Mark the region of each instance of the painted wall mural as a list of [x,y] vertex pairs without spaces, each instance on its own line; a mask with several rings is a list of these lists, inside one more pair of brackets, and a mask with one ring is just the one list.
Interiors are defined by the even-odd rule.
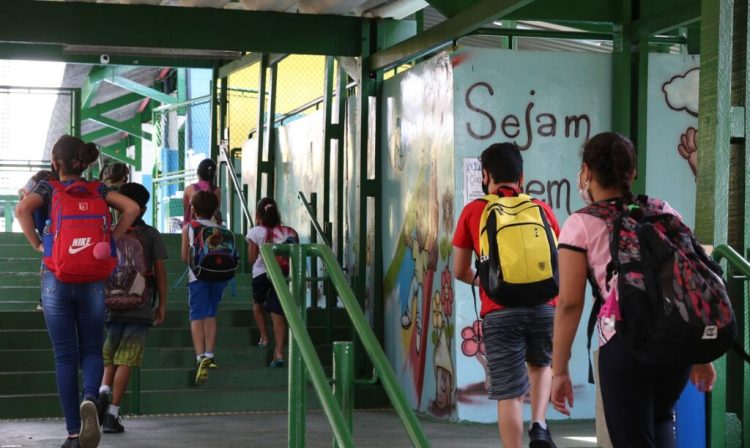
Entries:
[[385,82],[383,86],[384,145],[383,170],[383,220],[384,234],[393,236],[382,240],[385,262],[385,282],[384,286],[386,322],[385,334],[386,350],[398,376],[401,385],[415,409],[448,419],[455,416],[455,337],[453,280],[451,272],[451,240],[454,223],[454,195],[452,69],[447,55],[443,54]]
[[[456,206],[455,215],[457,219],[465,202],[478,196],[477,173],[482,171],[477,158],[489,144],[504,141],[515,141],[523,151],[525,176],[523,186],[526,192],[550,204],[561,224],[571,212],[584,205],[577,192],[577,176],[580,166],[580,150],[586,138],[611,128],[611,60],[609,55],[572,53],[523,52],[487,49],[468,49],[452,55],[454,68],[455,134],[455,164],[463,169],[455,172],[456,196],[463,199]],[[455,314],[457,332],[454,344],[460,348],[457,360],[457,418],[463,420],[489,422],[496,421],[496,402],[486,398],[487,392],[484,348],[481,329],[470,286],[455,281]],[[573,418],[594,418],[594,389],[588,382],[588,361],[585,331],[583,324],[576,335],[571,365],[576,401],[572,413]],[[564,418],[549,407],[548,419]],[[527,398],[524,407],[525,419],[531,417]],[[589,315],[590,297],[583,315]]]
[[[700,56],[661,54],[651,54],[649,58],[647,151],[646,192],[651,195],[665,199],[682,214],[687,224],[692,227],[695,223],[696,184],[695,179],[698,153],[697,142],[699,75]],[[670,166],[669,170],[656,169],[656,167]]]

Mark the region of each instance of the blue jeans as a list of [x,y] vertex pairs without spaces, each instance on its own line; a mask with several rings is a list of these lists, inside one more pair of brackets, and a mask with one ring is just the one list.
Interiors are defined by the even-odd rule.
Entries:
[[104,300],[104,282],[81,283],[77,284],[60,282],[52,273],[45,269],[42,274],[42,299],[46,324],[54,352],[57,388],[59,397],[66,421],[66,427],[69,434],[75,434],[80,431],[81,423],[79,409],[78,370],[79,362],[83,371],[83,399],[96,399],[103,375],[103,363],[102,352],[104,336],[105,305]]

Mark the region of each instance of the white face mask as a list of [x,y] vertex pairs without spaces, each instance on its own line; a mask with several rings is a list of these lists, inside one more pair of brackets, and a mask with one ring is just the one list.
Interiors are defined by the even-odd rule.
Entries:
[[590,184],[590,180],[587,179],[583,185],[581,182],[581,177],[583,173],[583,167],[578,175],[578,191],[583,201],[587,206],[594,202],[589,189]]

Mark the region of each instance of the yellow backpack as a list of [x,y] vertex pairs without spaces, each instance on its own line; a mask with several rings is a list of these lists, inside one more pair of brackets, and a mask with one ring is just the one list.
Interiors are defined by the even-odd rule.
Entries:
[[507,197],[491,194],[484,197],[487,202],[481,217],[479,238],[480,252],[477,264],[477,275],[485,292],[495,302],[504,306],[533,306],[547,302],[558,294],[558,276],[557,243],[556,237],[541,206],[533,202],[530,196],[523,194]]

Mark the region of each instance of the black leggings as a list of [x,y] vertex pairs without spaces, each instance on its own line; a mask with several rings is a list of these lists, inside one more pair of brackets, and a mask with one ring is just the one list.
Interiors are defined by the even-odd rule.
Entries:
[[607,427],[614,448],[671,448],[675,446],[673,415],[674,406],[689,378],[691,366],[665,366],[642,363],[627,352],[619,337],[616,335],[600,349],[598,366],[601,392]]

